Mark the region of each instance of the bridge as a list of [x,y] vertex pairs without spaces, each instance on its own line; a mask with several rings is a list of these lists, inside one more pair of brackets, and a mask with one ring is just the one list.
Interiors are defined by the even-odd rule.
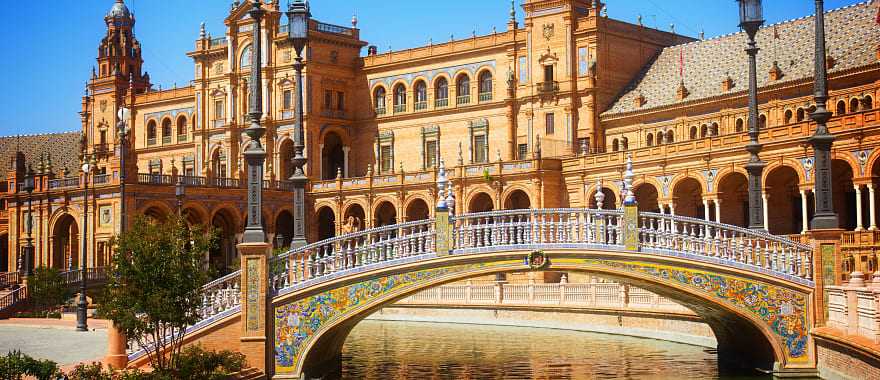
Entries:
[[[13,316],[14,313],[29,305],[29,296],[27,284],[22,279],[20,272],[4,272],[0,274],[0,318],[7,318]],[[83,279],[84,272],[87,288],[91,288],[102,286],[106,280],[106,272],[105,267],[96,267],[83,269],[82,268],[59,272],[68,288],[72,290],[79,290]]]
[[[246,354],[251,364],[281,378],[322,375],[338,367],[342,345],[353,326],[376,310],[422,290],[447,283],[495,273],[540,270],[587,272],[635,285],[687,306],[710,326],[717,338],[720,363],[781,371],[796,371],[815,368],[815,356],[809,333],[814,321],[813,247],[758,231],[668,214],[641,213],[631,204],[622,210],[566,209],[505,210],[452,216],[438,207],[437,218],[369,229],[310,244],[271,258],[268,253],[248,254],[253,250],[241,244],[243,269],[206,284],[200,321],[188,329],[187,342],[213,347],[237,348]],[[134,351],[127,356],[134,366],[145,363],[145,351]]]

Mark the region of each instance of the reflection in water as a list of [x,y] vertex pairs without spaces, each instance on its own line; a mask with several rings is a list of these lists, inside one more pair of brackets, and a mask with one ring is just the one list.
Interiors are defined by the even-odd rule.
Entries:
[[352,332],[344,346],[342,360],[342,379],[656,379],[719,379],[716,355],[701,347],[662,341],[611,335],[560,330],[514,327],[463,325],[428,323],[368,321],[360,323]]

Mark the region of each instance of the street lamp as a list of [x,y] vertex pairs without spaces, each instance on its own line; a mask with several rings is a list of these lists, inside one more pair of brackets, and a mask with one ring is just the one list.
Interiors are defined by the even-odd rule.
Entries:
[[748,34],[748,46],[745,50],[749,57],[749,116],[748,121],[750,142],[746,145],[746,149],[750,154],[749,160],[745,167],[748,173],[749,229],[765,229],[763,217],[763,203],[761,177],[765,164],[759,156],[762,146],[758,141],[759,133],[757,101],[757,81],[756,56],[759,50],[756,45],[755,36],[759,28],[763,24],[761,0],[738,0],[740,7],[740,27]]
[[[35,189],[35,174],[31,165],[29,165],[25,178],[24,189],[28,194],[28,216],[26,222],[26,228],[27,236],[25,249],[23,255],[24,257],[22,261],[24,266],[23,270],[28,277],[33,273],[33,259],[34,249],[32,233],[33,229],[33,225],[32,194]],[[18,270],[22,271],[21,266]]]
[[183,202],[185,195],[185,186],[184,181],[182,175],[177,175],[177,181],[175,187],[175,194],[177,210],[178,216],[182,216],[183,206]]
[[77,307],[77,331],[88,331],[87,320],[87,308],[88,304],[86,298],[87,272],[88,230],[88,186],[90,173],[95,169],[96,163],[96,159],[94,153],[91,157],[84,152],[82,166],[84,188],[83,193],[83,204],[82,251],[80,263],[81,270],[80,279],[80,292]]
[[261,1],[254,1],[249,14],[254,22],[252,42],[253,50],[251,57],[249,100],[250,108],[248,114],[250,126],[244,130],[250,140],[243,154],[247,163],[248,177],[248,213],[247,224],[243,238],[243,243],[265,243],[265,233],[262,227],[262,195],[264,162],[266,157],[266,151],[262,146],[260,140],[265,133],[265,128],[261,126],[262,108],[262,39],[261,22],[265,13],[261,6]]
[[[120,194],[120,233],[125,232],[125,223],[126,219],[125,206],[125,194],[126,172],[126,166],[125,166],[127,131],[126,123],[130,119],[131,111],[125,107],[121,107],[118,111],[117,115],[119,119],[117,126],[119,142],[119,159],[120,165],[119,172]],[[130,79],[130,90],[133,94],[133,79]]]
[[307,160],[303,155],[304,145],[303,100],[302,72],[304,67],[303,58],[303,51],[308,42],[309,34],[310,13],[308,4],[300,0],[290,3],[286,13],[289,23],[288,39],[293,46],[296,52],[295,62],[293,66],[296,72],[296,115],[294,133],[294,156],[291,161],[294,168],[294,172],[290,179],[293,183],[294,201],[294,224],[291,249],[306,245],[305,232],[305,187],[307,180],[303,168]]
[[826,123],[831,116],[831,112],[826,109],[827,95],[827,79],[825,49],[824,18],[824,1],[816,0],[815,31],[815,60],[814,99],[817,109],[809,115],[817,124],[816,132],[807,140],[814,148],[815,185],[815,213],[811,223],[811,229],[835,229],[839,227],[837,215],[834,211],[831,185],[832,177],[832,171],[830,157],[831,148],[835,139],[833,135],[828,131]]

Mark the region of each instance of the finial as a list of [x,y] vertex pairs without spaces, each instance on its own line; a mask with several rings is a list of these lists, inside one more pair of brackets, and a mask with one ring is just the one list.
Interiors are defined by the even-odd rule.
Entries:
[[500,162],[502,161],[502,157],[501,150],[499,147],[496,151],[496,157],[498,162]]
[[451,181],[448,181],[447,186],[446,195],[447,193],[446,200],[446,207],[448,208],[450,217],[454,214],[455,206],[455,198],[453,186]]
[[232,3],[231,7],[233,11],[239,7],[240,3],[238,0],[234,0]]
[[453,42],[454,40],[454,34],[450,34],[450,42]]
[[476,38],[476,26],[473,30],[472,28],[472,37],[475,38]]
[[342,167],[337,167],[337,171],[336,176],[337,179],[341,179],[343,174]]
[[642,17],[642,16],[640,13],[637,17],[637,22],[639,26],[643,26]]
[[37,174],[44,174],[45,172],[46,167],[45,162],[45,154],[41,152],[40,157],[37,169]]
[[399,173],[401,173],[401,174],[405,173],[404,168],[404,162],[401,160],[399,163]]
[[515,2],[515,0],[511,0],[510,3],[510,7],[509,16],[511,21],[515,21],[516,17]]
[[632,205],[636,204],[636,200],[632,188],[634,175],[633,170],[632,154],[628,152],[626,163],[626,169],[624,173],[624,205]]
[[201,22],[200,25],[200,35],[199,33],[200,39],[205,39],[207,35],[205,26],[205,22]]
[[602,8],[602,15],[605,19],[606,18],[608,17],[607,6],[607,5],[603,7]]
[[84,88],[84,96],[85,98],[89,98],[89,84],[87,81]]
[[358,20],[358,18],[356,14],[353,14],[351,21],[352,28],[357,28]]
[[676,24],[672,23],[670,25],[670,33],[675,34],[675,25]]
[[51,152],[50,151],[47,155],[46,172],[51,174],[53,167]]
[[581,142],[581,147],[580,145],[581,151],[581,155],[582,155],[586,156],[588,153],[588,148],[587,144],[586,139],[583,139]]
[[445,166],[444,160],[442,158],[439,163],[437,179],[438,196],[437,209],[442,210],[448,209],[444,195],[445,195],[446,186],[448,182]]
[[433,40],[430,36],[429,38],[428,45],[431,46],[433,45]]
[[705,33],[703,29],[702,28],[699,34],[700,41],[701,40],[705,40]]
[[603,185],[602,180],[603,179],[599,178],[596,183],[596,194],[595,192],[594,198],[596,202],[597,209],[602,209],[603,207],[605,195],[603,189]]

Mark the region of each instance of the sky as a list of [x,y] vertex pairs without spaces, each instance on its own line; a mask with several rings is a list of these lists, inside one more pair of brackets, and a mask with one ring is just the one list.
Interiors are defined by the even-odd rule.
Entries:
[[[81,95],[96,58],[98,44],[105,31],[103,17],[115,0],[55,0],[16,2],[0,45],[5,57],[0,60],[0,70],[8,87],[0,92],[0,136],[80,130]],[[362,38],[383,52],[425,45],[430,38],[436,41],[448,41],[451,35],[461,38],[472,34],[489,34],[494,26],[499,31],[505,31],[510,5],[510,0],[310,0],[313,17],[327,23],[349,26],[353,15],[357,15]],[[194,75],[193,61],[184,54],[194,48],[201,22],[205,22],[208,32],[216,36],[224,35],[223,19],[230,9],[231,0],[125,0],[137,19],[135,34],[141,43],[145,65],[156,87],[169,88],[175,84],[187,85]],[[640,14],[646,26],[667,30],[674,24],[676,33],[697,37],[702,30],[707,38],[739,31],[736,0],[606,0],[609,17],[635,23]],[[764,2],[764,16],[768,24],[813,14],[814,2],[810,0],[769,0]],[[858,0],[825,0],[826,10],[853,4]],[[522,22],[524,11],[517,5],[517,19]]]

